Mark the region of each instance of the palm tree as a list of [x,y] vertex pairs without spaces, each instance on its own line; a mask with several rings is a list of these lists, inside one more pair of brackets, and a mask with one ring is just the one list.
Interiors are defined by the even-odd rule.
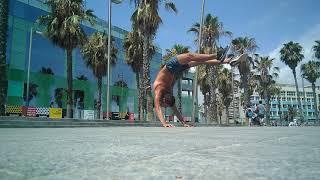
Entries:
[[222,122],[221,118],[223,113],[224,107],[223,100],[222,99],[223,95],[221,94],[219,94],[217,104],[218,107],[217,108],[218,113],[219,117],[218,125],[219,123],[221,126]]
[[257,80],[254,75],[255,72],[253,71],[251,71],[248,76],[248,83],[247,81],[248,85],[248,94],[253,95],[254,91],[257,89],[258,85],[259,82]]
[[[189,47],[178,44],[176,44],[170,49],[166,49],[166,53],[167,52],[163,57],[163,60],[166,61],[170,60],[171,58],[176,56],[180,54],[187,53],[189,52]],[[173,78],[175,78],[174,81],[177,82],[177,90],[178,108],[181,113],[182,111],[182,88],[181,83],[183,76],[184,73],[187,72],[188,72],[188,70],[184,70],[186,71],[180,73]]]
[[0,4],[0,115],[5,115],[5,106],[7,94],[7,83],[6,58],[7,38],[8,24],[8,20],[9,16],[8,11],[9,13],[9,0],[2,0]]
[[319,123],[320,125],[319,119],[318,108],[316,95],[315,88],[315,84],[318,78],[319,80],[320,76],[320,62],[316,61],[310,61],[307,63],[302,65],[301,68],[302,76],[309,81],[312,85],[313,94],[314,100],[315,113],[316,119]]
[[[133,29],[133,31],[128,33],[124,40],[124,44],[125,54],[126,63],[130,66],[132,70],[136,75],[136,82],[138,91],[138,116],[141,121],[143,118],[143,106],[144,88],[142,87],[143,81],[142,83],[143,77],[142,79],[143,73],[142,69],[143,65],[143,38],[141,34],[135,29]],[[152,43],[149,48],[149,52],[150,56],[154,55],[156,51],[156,48]]]
[[87,81],[88,79],[85,75],[81,75],[77,77],[77,80],[82,81]]
[[293,121],[294,117],[298,116],[298,113],[296,108],[293,108],[290,104],[288,107],[288,111],[287,114],[288,118],[287,121],[288,119],[288,123],[289,125],[289,121]]
[[63,93],[64,89],[62,88],[56,88],[54,94],[55,101],[59,108],[62,108],[62,103]]
[[302,47],[299,43],[295,43],[291,41],[290,42],[286,44],[285,43],[283,47],[280,51],[280,57],[281,61],[285,63],[288,67],[289,66],[292,71],[294,77],[296,89],[297,97],[298,97],[298,101],[300,108],[299,107],[300,112],[300,116],[301,120],[303,120],[303,116],[302,107],[299,90],[296,75],[296,68],[299,62],[300,62],[303,60],[304,56],[302,53]]
[[272,85],[270,86],[268,92],[269,90],[268,96],[270,97],[269,100],[271,97],[275,97],[273,98],[277,99],[278,111],[280,123],[282,124],[282,118],[281,116],[282,114],[280,101],[281,99],[280,94],[281,96],[281,87],[276,85],[276,84],[275,80],[274,83],[270,84]]
[[226,111],[226,121],[228,125],[229,123],[229,107],[232,101],[232,82],[231,84],[232,79],[232,75],[230,71],[228,69],[224,68],[220,73],[218,79],[218,87],[219,91],[222,95],[222,101],[225,107]]
[[43,16],[39,17],[38,22],[46,27],[44,34],[53,44],[61,48],[66,50],[67,56],[67,117],[70,118],[72,117],[73,95],[73,85],[72,62],[72,51],[85,41],[86,36],[81,26],[82,22],[88,21],[92,24],[94,24],[94,19],[95,17],[92,10],[85,10],[84,4],[84,0],[48,0],[44,3],[51,8],[50,14]]
[[51,68],[48,68],[42,67],[40,71],[39,72],[43,74],[54,75],[54,73]]
[[[245,60],[240,62],[237,67],[239,71],[240,75],[240,78],[242,83],[240,87],[244,89],[244,103],[245,107],[250,107],[251,103],[250,102],[250,98],[251,94],[249,94],[248,87],[248,79],[251,79],[250,75],[251,69],[250,62],[251,59],[249,58]],[[254,38],[244,37],[239,37],[233,40],[232,41],[232,49],[236,54],[253,53],[258,47]]]
[[151,121],[153,112],[152,109],[153,106],[151,94],[151,89],[146,87],[151,87],[150,70],[150,60],[152,56],[149,53],[149,48],[155,36],[160,24],[163,22],[158,12],[159,6],[163,1],[166,10],[171,10],[176,13],[177,11],[175,4],[171,2],[158,0],[129,0],[135,3],[136,9],[131,18],[133,24],[133,28],[138,30],[137,31],[141,34],[143,38],[143,82],[142,86],[146,92],[145,94],[147,98],[147,121]]
[[[108,38],[105,33],[96,32],[90,36],[88,40],[83,46],[81,49],[81,52],[84,58],[86,65],[92,69],[93,73],[97,79],[98,91],[98,103],[97,101],[98,118],[100,119],[101,104],[102,84],[102,80],[103,76],[106,76],[108,67],[108,46],[106,42],[108,42]],[[117,60],[117,53],[118,51],[115,46],[113,42],[112,44],[110,57],[111,57],[110,65],[115,65]]]
[[313,47],[313,49],[315,53],[315,57],[320,60],[320,40],[316,40],[315,43],[316,43]]
[[[212,16],[211,14],[207,14],[205,18],[204,23],[202,27],[201,52],[208,53],[212,53],[217,50],[218,46],[218,42],[221,36],[230,36],[230,38],[232,34],[230,31],[226,31],[224,30],[222,22],[220,22],[217,16]],[[212,66],[206,66],[208,67],[204,69],[209,72],[206,73],[210,83],[209,101],[211,112],[212,117],[210,117],[211,121],[213,119],[217,120],[216,91],[217,88],[216,83],[217,85],[216,80],[219,73],[218,72],[218,67]],[[196,34],[197,38],[199,37],[200,29],[200,23],[195,23],[189,30],[189,32],[193,32]],[[195,41],[196,43],[200,40],[196,39]]]
[[273,67],[274,58],[269,58],[268,56],[266,57],[259,57],[255,59],[256,67],[256,78],[259,84],[259,87],[260,93],[265,100],[266,104],[266,120],[267,124],[269,124],[270,116],[270,99],[273,92],[273,91],[270,90],[274,90],[273,88],[276,82],[275,82],[274,78],[278,78],[279,67]]
[[38,95],[38,85],[36,84],[31,83],[29,87],[29,94],[27,97],[27,90],[26,92],[27,87],[26,83],[24,88],[25,90],[23,94],[24,101],[29,101],[29,102],[35,97]]
[[[211,98],[210,89],[210,84],[208,76],[209,71],[208,70],[208,66],[203,65],[199,65],[197,70],[198,84],[202,93],[204,97],[204,103],[203,101],[204,109],[204,115],[206,119],[207,124],[208,122],[208,108],[210,105],[210,96]],[[211,117],[210,120],[212,120]],[[217,123],[219,123],[218,120]]]

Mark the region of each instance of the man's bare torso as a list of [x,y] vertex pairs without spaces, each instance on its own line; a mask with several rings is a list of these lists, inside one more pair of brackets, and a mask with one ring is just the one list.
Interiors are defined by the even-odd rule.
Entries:
[[170,72],[166,67],[163,67],[159,72],[153,84],[153,89],[155,92],[158,91],[170,91],[170,89],[171,89],[174,77],[173,76]]

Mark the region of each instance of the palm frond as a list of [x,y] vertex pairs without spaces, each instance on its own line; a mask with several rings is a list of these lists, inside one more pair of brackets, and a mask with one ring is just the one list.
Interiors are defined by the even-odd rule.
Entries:
[[165,6],[166,10],[170,11],[171,10],[176,13],[178,13],[178,11],[174,3],[170,2],[166,2],[168,3],[165,3]]

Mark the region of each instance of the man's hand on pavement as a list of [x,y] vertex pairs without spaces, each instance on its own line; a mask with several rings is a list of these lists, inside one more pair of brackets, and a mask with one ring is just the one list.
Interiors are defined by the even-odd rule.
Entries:
[[170,124],[164,124],[162,125],[166,128],[171,128],[176,127],[174,125]]
[[194,125],[184,124],[183,123],[184,127],[194,127]]

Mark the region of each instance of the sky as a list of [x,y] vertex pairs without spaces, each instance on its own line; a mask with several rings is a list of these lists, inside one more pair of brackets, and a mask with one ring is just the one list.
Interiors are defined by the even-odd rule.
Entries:
[[[291,41],[298,42],[303,46],[305,58],[301,64],[314,58],[311,49],[315,40],[320,40],[320,0],[206,0],[205,9],[205,15],[209,13],[218,17],[223,24],[225,30],[233,32],[233,37],[247,36],[255,39],[259,47],[257,53],[275,58],[275,65],[280,67],[280,75],[278,79],[279,83],[293,84],[294,82],[291,70],[282,63],[279,58],[279,51],[284,43]],[[187,32],[193,24],[200,21],[201,4],[202,0],[171,0],[176,6],[178,10],[177,14],[165,10],[163,4],[160,8],[160,15],[163,21],[157,33],[155,43],[161,48],[163,53],[165,49],[168,49],[177,43],[189,46],[192,51],[196,51],[196,44],[194,44],[195,34]],[[123,0],[122,4],[112,4],[112,24],[131,32],[131,25],[130,18],[134,10],[134,4],[130,4],[128,0]],[[108,12],[107,4],[107,0],[87,0],[87,7],[94,10],[95,14],[99,17],[106,20]],[[297,67],[298,75],[300,67]],[[317,84],[320,84],[318,80]]]

